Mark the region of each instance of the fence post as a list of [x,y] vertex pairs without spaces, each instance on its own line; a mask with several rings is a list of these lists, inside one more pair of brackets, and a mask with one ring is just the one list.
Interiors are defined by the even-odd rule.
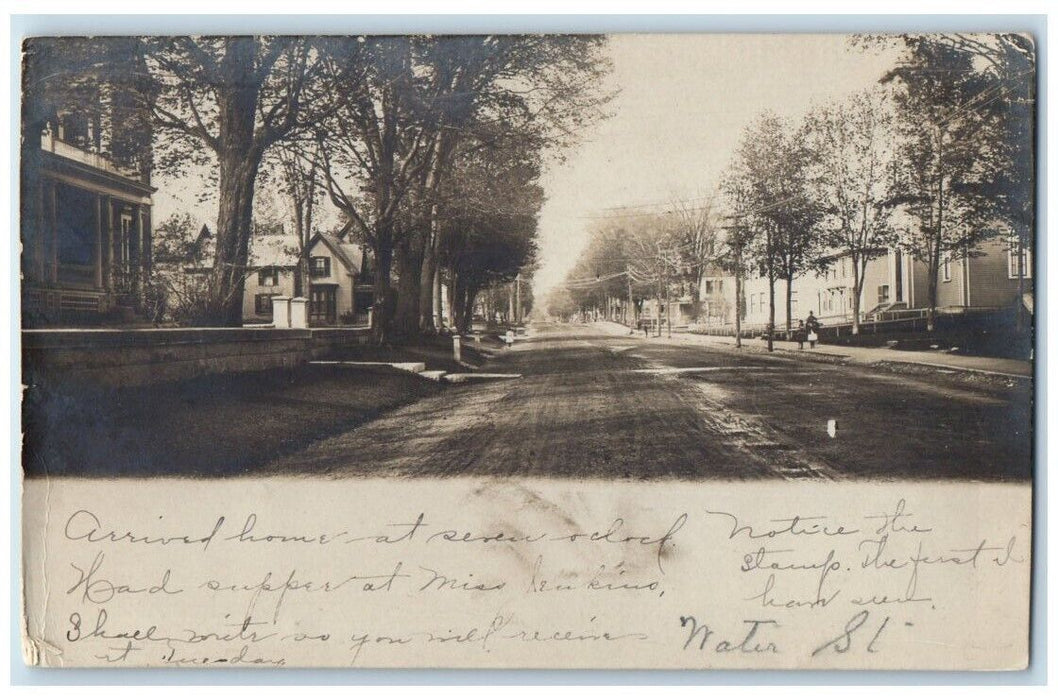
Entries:
[[291,328],[291,311],[290,307],[291,297],[285,296],[274,296],[271,298],[272,304],[272,310],[273,324],[274,328]]
[[307,299],[303,297],[295,297],[290,300],[290,327],[295,328],[304,329],[309,327],[308,318]]

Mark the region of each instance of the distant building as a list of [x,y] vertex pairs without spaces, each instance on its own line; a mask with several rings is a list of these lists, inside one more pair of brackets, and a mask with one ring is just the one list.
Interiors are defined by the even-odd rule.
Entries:
[[[55,46],[53,39],[30,39],[26,48],[21,183],[21,220],[23,291],[23,325],[31,326],[132,320],[140,306],[142,289],[151,269],[151,212],[153,189],[150,182],[151,154],[149,121],[128,87],[132,82],[123,72],[133,70],[137,60],[134,45],[125,40]],[[100,74],[98,65],[111,66],[114,70]]]
[[[1031,252],[1020,251],[1023,276],[1020,282],[1021,296],[1019,300],[1019,251],[1016,241],[998,237],[983,242],[967,255],[941,263],[937,283],[937,308],[939,314],[953,314],[971,311],[994,311],[1013,307],[1022,302],[1031,312],[1033,287]],[[866,264],[860,302],[861,321],[883,320],[919,314],[928,307],[928,273],[925,264],[894,248],[880,248]],[[812,311],[826,326],[852,324],[854,281],[850,255],[835,254],[822,272],[803,275],[794,280],[790,314],[794,320],[803,319]],[[705,311],[699,321],[704,325],[718,327],[734,325],[733,311],[735,302],[734,277],[707,277],[700,294]],[[752,277],[744,280],[742,322],[748,327],[763,327],[769,322],[769,294],[767,278]],[[777,327],[783,327],[786,320],[786,281],[778,280],[775,285],[775,320]]]

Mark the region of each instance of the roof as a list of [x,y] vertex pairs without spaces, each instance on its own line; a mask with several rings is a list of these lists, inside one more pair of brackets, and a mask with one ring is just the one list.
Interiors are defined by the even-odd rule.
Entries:
[[330,234],[317,234],[313,239],[310,249],[318,242],[325,244],[348,271],[354,274],[359,274],[361,270],[362,249],[359,245],[343,241]]
[[293,267],[297,265],[299,254],[298,236],[286,234],[278,235],[272,235],[257,235],[252,237],[251,242],[248,262],[248,266],[252,268],[269,267]]

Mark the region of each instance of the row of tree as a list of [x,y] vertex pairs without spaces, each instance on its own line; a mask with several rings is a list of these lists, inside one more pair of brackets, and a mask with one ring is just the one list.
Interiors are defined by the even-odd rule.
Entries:
[[[464,319],[481,289],[530,269],[534,260],[536,217],[543,200],[538,180],[545,160],[572,143],[583,127],[602,117],[608,96],[600,91],[600,77],[608,68],[602,36],[296,37],[152,37],[120,43],[127,60],[116,62],[108,39],[87,40],[83,51],[101,58],[74,62],[88,82],[133,84],[143,112],[149,115],[155,168],[178,174],[198,165],[212,173],[218,207],[214,258],[205,317],[224,326],[241,324],[242,298],[254,217],[254,199],[262,172],[274,171],[290,202],[302,255],[302,279],[307,278],[307,246],[314,229],[314,211],[324,197],[341,212],[345,234],[368,246],[374,259],[374,331],[377,338],[435,331],[439,325],[439,286],[446,279]],[[54,93],[68,92],[70,73],[50,71],[45,78]],[[29,114],[28,134],[36,115]]]
[[[663,212],[648,212],[615,210],[600,217],[591,228],[588,243],[568,275],[564,285],[555,290],[549,299],[548,310],[551,315],[567,318],[577,316],[585,319],[599,309],[608,318],[632,324],[640,313],[645,299],[656,299],[654,310],[658,314],[675,298],[690,296],[697,301],[703,280],[711,266],[715,266],[719,254],[720,234],[716,196],[690,201],[673,201]],[[663,319],[659,317],[654,319],[659,330]]]
[[[738,284],[746,275],[759,275],[769,280],[771,325],[775,327],[776,281],[785,280],[785,327],[790,328],[793,279],[829,266],[838,254],[850,258],[853,272],[853,332],[858,332],[861,293],[867,262],[894,245],[925,265],[928,278],[928,325],[932,331],[937,303],[937,279],[942,263],[973,255],[979,243],[993,236],[1011,237],[1020,249],[1031,248],[1034,229],[1034,148],[1035,58],[1033,42],[1023,35],[1002,35],[918,35],[856,38],[852,43],[861,50],[898,43],[902,58],[876,85],[839,102],[815,107],[797,125],[766,111],[747,126],[717,190],[719,202],[698,208],[704,221],[695,226],[692,205],[597,228],[579,266],[571,274],[570,289],[582,299],[616,290],[590,284],[592,269],[604,270],[607,256],[639,261],[627,267],[627,281],[638,281],[648,260],[656,267],[650,281],[675,280],[713,264],[736,277],[736,304],[742,308]],[[645,236],[652,242],[629,253],[615,237],[633,242]],[[598,278],[612,285],[617,271],[611,267]]]

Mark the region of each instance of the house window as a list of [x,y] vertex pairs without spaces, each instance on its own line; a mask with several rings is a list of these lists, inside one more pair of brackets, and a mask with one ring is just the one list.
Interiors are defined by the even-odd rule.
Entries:
[[708,279],[705,283],[705,291],[707,295],[712,295],[714,292],[714,282]]
[[312,257],[310,262],[311,272],[312,278],[329,277],[330,275],[330,257]]
[[945,255],[942,260],[942,281],[947,282],[951,282],[951,259],[949,255]]
[[279,285],[279,278],[278,269],[274,268],[269,268],[258,271],[258,286],[263,287],[274,287]]
[[791,313],[793,317],[796,317],[798,313],[798,291],[791,291],[790,296],[790,301]]
[[1019,266],[1023,279],[1031,279],[1031,251],[1026,247],[1021,246],[1017,237],[1011,237],[1008,241],[1008,277],[1011,279],[1019,279]]
[[276,295],[265,293],[255,295],[255,314],[260,315],[271,315],[272,311],[272,307],[271,298]]
[[889,302],[889,292],[890,288],[888,284],[878,286],[878,304]]

